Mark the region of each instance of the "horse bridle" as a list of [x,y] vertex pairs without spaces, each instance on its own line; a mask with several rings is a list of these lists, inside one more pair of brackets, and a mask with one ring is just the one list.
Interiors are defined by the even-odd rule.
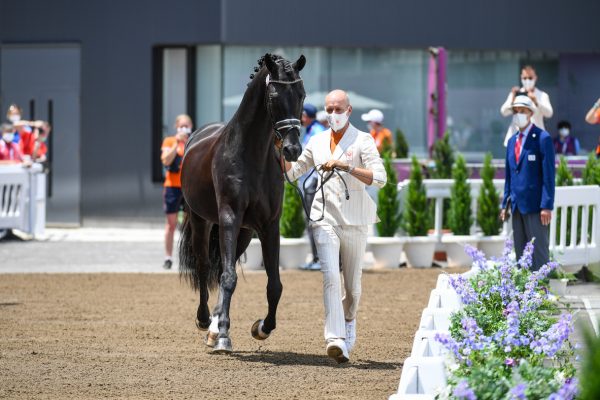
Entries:
[[[290,130],[295,129],[297,130],[299,136],[300,136],[301,126],[301,120],[294,118],[290,118],[281,120],[274,122],[273,115],[271,109],[271,104],[270,99],[266,95],[266,99],[267,107],[272,123],[274,131],[275,136],[278,141],[283,141],[284,138]],[[286,85],[290,85],[302,82],[301,78],[292,81],[272,80],[271,81],[269,73],[266,78],[266,85],[267,87],[272,83],[282,84]]]

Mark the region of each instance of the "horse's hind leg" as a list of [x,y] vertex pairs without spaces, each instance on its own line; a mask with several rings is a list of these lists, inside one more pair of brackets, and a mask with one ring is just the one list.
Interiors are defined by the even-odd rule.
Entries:
[[276,327],[276,312],[283,288],[280,278],[279,269],[279,248],[280,242],[278,222],[268,227],[267,231],[260,234],[264,263],[268,279],[267,288],[268,313],[264,321],[260,320],[256,321],[253,325],[251,331],[253,337],[258,340],[265,340]]
[[208,306],[209,291],[208,288],[208,276],[209,262],[208,251],[209,237],[211,225],[203,219],[190,211],[190,220],[192,231],[192,249],[197,258],[198,286],[200,296],[196,322],[197,327],[201,330],[207,330],[210,324],[210,314]]

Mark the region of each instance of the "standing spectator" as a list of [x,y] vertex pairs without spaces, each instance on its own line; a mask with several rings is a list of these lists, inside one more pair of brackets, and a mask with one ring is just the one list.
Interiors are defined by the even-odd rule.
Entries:
[[567,121],[560,121],[557,126],[558,130],[558,136],[554,138],[553,143],[554,141],[555,154],[568,156],[569,155],[578,155],[580,150],[580,145],[578,139],[571,135],[571,124]]
[[[356,338],[356,320],[361,292],[362,261],[365,252],[368,226],[376,221],[376,204],[368,197],[364,186],[376,184],[381,187],[386,183],[386,173],[372,137],[365,132],[361,132],[348,122],[352,109],[347,94],[341,90],[334,90],[326,96],[325,105],[331,129],[315,136],[310,141],[296,163],[285,162],[285,169],[290,171],[290,179],[296,179],[313,167],[320,165],[325,172],[335,169],[342,175],[328,181],[324,187],[326,202],[317,195],[311,209],[311,217],[316,220],[323,214],[323,219],[313,224],[316,242],[323,274],[323,291],[325,311],[325,329],[326,351],[328,355],[339,363],[347,362]],[[344,295],[342,298],[342,287],[340,275],[340,255],[342,262],[341,272],[344,278]],[[346,182],[349,195],[344,197],[344,185],[342,179]]]
[[515,97],[513,104],[513,121],[517,128],[517,133],[509,139],[506,152],[505,169],[506,173],[504,195],[500,217],[504,221],[507,217],[507,209],[510,205],[513,216],[512,222],[516,257],[520,260],[526,244],[535,237],[532,269],[537,270],[549,261],[549,225],[551,218],[554,200],[555,186],[555,157],[553,143],[549,133],[535,125],[532,121],[536,109],[532,99],[524,94]]
[[392,149],[393,144],[393,139],[391,131],[382,125],[384,119],[384,115],[380,110],[376,109],[371,109],[367,114],[362,114],[361,119],[367,122],[369,131],[371,135],[374,139],[376,144],[377,149],[381,155],[386,148]]
[[161,147],[161,159],[166,171],[165,176],[163,196],[163,205],[166,216],[165,237],[165,260],[163,266],[166,269],[171,269],[172,265],[173,242],[174,234],[177,224],[177,213],[182,209],[183,203],[183,199],[181,187],[180,172],[185,145],[192,130],[193,124],[191,119],[188,115],[182,114],[176,117],[175,124],[176,133],[172,136],[165,138]]
[[15,132],[14,126],[12,124],[4,123],[1,125],[2,131],[2,139],[0,142],[0,163],[19,163],[23,161],[23,158],[20,151],[18,144],[14,142]]
[[46,143],[51,131],[51,127],[49,123],[45,121],[37,121],[40,122],[39,126],[34,128],[34,140],[33,149],[31,155],[33,161],[43,163],[47,161],[47,155],[48,149]]
[[[586,115],[585,119],[587,123],[592,124],[600,124],[600,98],[599,98],[590,109]],[[595,153],[597,158],[600,158],[600,135],[598,139],[598,144],[596,148]]]
[[[303,108],[302,119],[302,124],[306,129],[306,131],[302,143],[303,148],[305,148],[311,138],[320,132],[326,131],[324,127],[316,119],[317,110],[315,106],[311,104],[305,103]],[[313,270],[317,271],[321,269],[318,256],[313,233],[313,229],[310,223],[310,220],[307,220],[307,232],[311,246],[312,256],[312,260],[304,265],[302,269],[309,270]],[[317,173],[313,173],[312,175],[300,180],[303,181],[301,186],[306,189],[305,194],[305,200],[309,209],[312,205],[317,187],[318,183]]]
[[[513,114],[513,109],[512,105],[517,95],[525,95],[531,99],[536,109],[532,117],[532,122],[541,129],[545,131],[544,118],[552,118],[553,111],[548,94],[536,87],[537,77],[535,69],[532,66],[528,65],[522,68],[521,73],[521,81],[522,87],[513,87],[507,97],[506,101],[501,107],[500,111],[502,116],[506,117]],[[508,140],[516,133],[517,129],[512,123],[507,130],[503,146],[507,146]]]

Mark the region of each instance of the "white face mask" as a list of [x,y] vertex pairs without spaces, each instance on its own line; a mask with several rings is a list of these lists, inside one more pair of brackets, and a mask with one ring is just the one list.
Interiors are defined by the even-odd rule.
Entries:
[[181,127],[177,128],[177,130],[178,133],[189,134],[191,133],[191,128],[187,127]]
[[559,131],[559,135],[564,138],[565,137],[567,137],[570,133],[569,129],[567,128],[561,128]]
[[9,143],[13,141],[14,139],[14,133],[4,133],[2,134],[2,138],[5,142]]
[[525,128],[529,123],[529,117],[527,114],[523,113],[518,113],[513,115],[513,123],[520,129]]
[[521,79],[521,81],[522,85],[525,90],[530,90],[534,88],[535,87],[535,83],[536,81],[532,79]]
[[21,120],[21,116],[17,114],[14,114],[9,116],[9,119],[13,124],[20,121]]
[[328,113],[327,115],[327,119],[329,123],[330,126],[334,132],[337,132],[343,129],[346,125],[348,121],[349,117],[346,111],[342,113]]

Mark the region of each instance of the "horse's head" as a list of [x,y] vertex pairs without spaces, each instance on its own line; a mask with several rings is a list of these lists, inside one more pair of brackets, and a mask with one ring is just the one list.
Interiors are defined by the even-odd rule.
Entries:
[[296,161],[302,152],[302,148],[299,140],[301,123],[300,121],[305,93],[302,81],[299,74],[307,61],[302,54],[294,64],[276,55],[266,54],[264,60],[268,73],[266,80],[266,105],[271,117],[276,137],[282,142],[283,155],[287,161]]

